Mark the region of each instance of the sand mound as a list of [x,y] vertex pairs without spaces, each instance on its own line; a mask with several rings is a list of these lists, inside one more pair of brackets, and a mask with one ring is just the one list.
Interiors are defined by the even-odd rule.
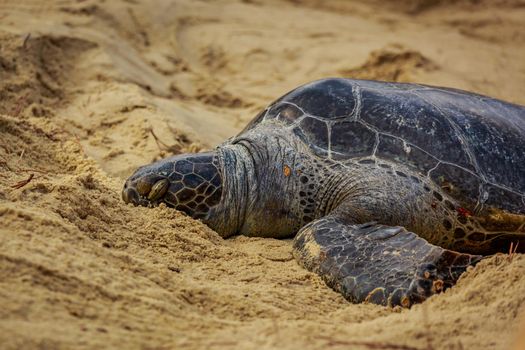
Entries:
[[[384,5],[334,1],[330,10],[324,2],[238,1],[201,2],[59,1],[8,1],[0,5],[0,322],[0,344],[7,349],[30,348],[356,348],[457,349],[484,348],[507,349],[513,341],[525,301],[525,257],[500,255],[487,259],[465,274],[455,287],[409,310],[349,304],[314,275],[300,268],[292,258],[290,240],[237,237],[225,240],[201,223],[165,207],[151,209],[126,206],[119,197],[123,180],[138,166],[175,153],[191,152],[209,148],[239,131],[260,108],[297,85],[318,78],[337,75],[449,85],[524,103],[525,69],[521,40],[524,36],[518,20],[525,10],[512,2],[495,6],[483,1],[482,6],[443,1],[413,17]],[[500,27],[494,22],[476,26],[495,13],[506,24]]]
[[75,66],[76,58],[83,53],[96,45],[76,38],[43,36],[32,38],[28,33],[20,44],[20,37],[10,34],[1,33],[0,38],[2,50],[0,61],[2,84],[0,94],[3,102],[0,108],[0,113],[18,116],[28,110],[28,114],[37,117],[50,115],[53,113],[52,108],[59,105],[65,94],[65,87]]
[[438,69],[434,63],[417,51],[405,49],[402,47],[392,47],[371,52],[366,62],[362,65],[353,69],[340,71],[341,76],[362,79],[391,81],[402,82],[408,82],[416,80],[415,73],[421,70],[428,72]]

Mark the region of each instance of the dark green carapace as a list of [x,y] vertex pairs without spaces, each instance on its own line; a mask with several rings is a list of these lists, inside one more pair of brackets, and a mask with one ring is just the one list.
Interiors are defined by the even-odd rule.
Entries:
[[326,79],[302,86],[280,98],[263,111],[239,134],[217,147],[213,152],[172,157],[140,168],[124,185],[123,200],[139,205],[153,206],[161,202],[201,219],[224,237],[239,234],[267,237],[295,237],[293,249],[299,263],[322,276],[326,283],[353,302],[409,306],[452,286],[467,267],[476,264],[484,255],[507,250],[512,241],[525,249],[525,107],[464,91],[420,85],[344,79]]

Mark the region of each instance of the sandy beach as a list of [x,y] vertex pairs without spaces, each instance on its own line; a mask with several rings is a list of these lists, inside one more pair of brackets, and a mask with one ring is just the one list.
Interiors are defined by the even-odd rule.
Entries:
[[324,77],[347,77],[421,83],[459,88],[525,105],[525,1],[516,0],[405,0],[401,1],[233,0],[111,0],[0,0],[0,347],[4,349],[380,349],[525,349],[525,255],[499,254],[468,270],[454,287],[408,310],[365,304],[353,305],[326,286],[318,276],[301,268],[292,257],[291,240],[238,237],[224,239],[202,223],[163,205],[153,209],[127,205],[120,199],[123,181],[139,166],[170,155],[210,149],[238,132],[266,105],[298,85]]

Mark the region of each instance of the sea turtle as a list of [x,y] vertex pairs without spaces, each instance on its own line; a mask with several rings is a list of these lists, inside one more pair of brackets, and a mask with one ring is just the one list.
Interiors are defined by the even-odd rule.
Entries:
[[480,260],[482,255],[508,250],[510,242],[524,241],[519,247],[525,248],[525,107],[460,90],[413,84],[330,78],[306,84],[281,97],[256,116],[240,134],[226,141],[211,152],[175,156],[139,168],[124,184],[123,199],[136,205],[153,206],[162,202],[203,221],[224,237],[236,234],[280,238],[296,235],[293,244],[294,257],[305,267],[319,274],[327,284],[353,302],[409,306],[453,285],[463,271]]

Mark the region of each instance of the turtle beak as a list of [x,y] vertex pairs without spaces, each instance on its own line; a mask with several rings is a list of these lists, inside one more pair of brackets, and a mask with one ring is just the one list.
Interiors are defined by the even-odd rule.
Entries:
[[126,181],[126,182],[122,191],[122,198],[125,203],[132,203],[136,205],[138,205],[138,203],[139,197],[137,192],[129,186],[129,181]]

